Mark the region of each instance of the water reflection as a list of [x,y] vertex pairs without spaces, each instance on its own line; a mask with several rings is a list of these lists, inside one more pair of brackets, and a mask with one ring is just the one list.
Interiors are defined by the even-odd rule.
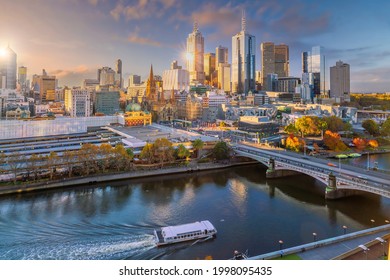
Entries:
[[[265,179],[265,169],[260,165],[254,165],[214,171],[171,175],[170,176],[115,182],[94,187],[84,187],[31,194],[25,196],[0,198],[0,259],[167,259],[202,259],[206,256],[212,256],[216,259],[225,259],[231,257],[233,249],[250,250],[251,255],[264,253],[278,249],[278,241],[283,240],[286,247],[293,246],[312,241],[314,231],[320,239],[339,235],[343,233],[342,226],[347,224],[349,232],[383,224],[385,219],[390,220],[390,200],[369,194],[335,201],[324,200],[325,185],[307,176],[302,175],[270,180]],[[191,222],[208,218],[218,228],[218,236],[215,240],[192,246],[185,244],[164,248],[155,248],[152,235],[153,229],[157,227]]]

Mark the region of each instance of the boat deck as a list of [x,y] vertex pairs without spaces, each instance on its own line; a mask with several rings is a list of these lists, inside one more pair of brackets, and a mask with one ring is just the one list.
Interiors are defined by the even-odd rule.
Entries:
[[156,230],[156,232],[158,239],[158,243],[164,243],[164,238],[163,238],[161,230]]

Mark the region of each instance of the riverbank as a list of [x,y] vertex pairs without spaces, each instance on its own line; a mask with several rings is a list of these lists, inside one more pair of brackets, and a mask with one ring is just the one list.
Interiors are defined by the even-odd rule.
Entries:
[[119,173],[97,174],[93,176],[88,176],[68,178],[64,178],[60,180],[39,182],[40,183],[35,183],[19,185],[9,185],[0,187],[0,196],[19,194],[23,194],[40,191],[73,187],[77,186],[98,184],[104,182],[125,180],[148,177],[166,176],[167,175],[183,173],[191,173],[211,170],[228,168],[236,166],[257,164],[257,161],[249,161],[245,162],[206,163],[189,166],[180,166],[168,168],[167,167],[159,169],[137,170],[127,172]]

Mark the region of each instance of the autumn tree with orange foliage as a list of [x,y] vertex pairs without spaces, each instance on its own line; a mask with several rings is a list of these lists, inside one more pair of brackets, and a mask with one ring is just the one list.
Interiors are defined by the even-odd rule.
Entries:
[[286,148],[290,150],[296,151],[296,152],[300,151],[303,147],[304,145],[304,141],[301,139],[300,139],[292,134],[290,134],[288,138],[287,136],[286,143]]
[[370,147],[375,149],[378,148],[379,145],[377,141],[378,140],[372,139],[368,141],[367,145]]
[[333,150],[337,152],[342,151],[344,151],[348,149],[348,147],[341,141],[341,137],[340,136],[337,132],[333,132],[329,130],[328,129],[325,133],[324,138],[324,142],[327,147],[331,150]]
[[367,141],[365,139],[359,138],[354,138],[352,141],[355,146],[358,150],[362,150],[366,148],[367,144]]

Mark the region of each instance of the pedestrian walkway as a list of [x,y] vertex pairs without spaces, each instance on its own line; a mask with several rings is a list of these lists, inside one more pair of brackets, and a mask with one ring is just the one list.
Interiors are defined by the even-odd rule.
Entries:
[[[303,260],[319,260],[342,259],[348,259],[351,255],[360,253],[360,259],[379,259],[381,256],[369,251],[365,251],[358,245],[364,245],[369,248],[379,244],[385,247],[388,255],[390,236],[390,224],[386,225],[377,227],[357,232],[351,233],[336,237],[318,241],[290,248],[283,249],[283,251],[277,251],[249,258],[253,260],[266,259],[273,259],[278,258],[282,255],[286,256],[292,254],[296,255]],[[377,239],[378,237],[386,241],[384,245]]]

